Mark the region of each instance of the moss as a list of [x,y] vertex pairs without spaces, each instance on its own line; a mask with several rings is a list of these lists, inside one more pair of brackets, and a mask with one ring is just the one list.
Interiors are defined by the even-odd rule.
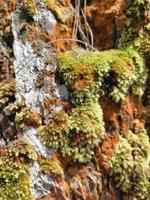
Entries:
[[[85,162],[90,161],[94,152],[94,148],[100,144],[104,136],[105,129],[104,131],[103,113],[98,102],[100,88],[105,90],[105,79],[107,78],[114,79],[110,85],[111,91],[108,92],[108,95],[117,102],[123,99],[131,87],[136,94],[140,95],[145,82],[147,72],[143,60],[136,51],[130,48],[123,51],[119,50],[112,50],[101,52],[94,52],[79,50],[70,51],[60,54],[57,59],[58,63],[58,71],[60,76],[69,90],[72,103],[75,107],[72,110],[69,116],[62,111],[52,115],[47,124],[39,128],[39,135],[46,146],[56,148],[64,154],[70,156],[74,161]],[[114,76],[110,77],[113,71]]]
[[20,165],[12,160],[8,160],[7,157],[2,159],[1,158],[0,171],[1,184],[0,191],[0,199],[3,200],[5,199],[10,200],[8,199],[14,200],[18,199],[22,200],[26,200],[33,199],[33,197],[30,190],[30,180],[28,176],[27,177],[26,172],[24,169],[20,169]]
[[26,129],[27,127],[25,123],[24,122],[24,121],[27,117],[30,112],[30,109],[26,107],[24,108],[23,108],[18,112],[16,112],[14,121],[16,130],[18,131],[22,131]]
[[14,97],[16,90],[16,85],[14,79],[13,79],[6,81],[2,83],[0,83],[0,108],[1,108],[6,105],[14,99]]
[[130,46],[134,46],[134,47],[141,55],[145,57],[149,57],[150,55],[150,38],[149,21],[149,17],[148,13],[150,12],[150,1],[148,0],[133,0],[133,1],[130,7],[127,9],[126,14],[127,18],[126,23],[124,30],[120,39],[119,46],[121,48],[126,48]]
[[35,112],[35,111],[30,109],[30,111],[26,117],[25,116],[24,121],[25,125],[29,127],[30,126],[31,127],[38,128],[42,123],[42,119],[39,113]]
[[45,173],[50,175],[54,175],[63,176],[64,173],[63,168],[59,160],[55,157],[52,158],[48,160],[44,159],[41,159],[40,164],[40,170]]
[[60,148],[64,145],[65,145],[68,132],[68,122],[69,116],[64,111],[60,111],[58,112],[53,114],[50,118],[47,124],[43,126],[39,127],[39,128],[38,132],[40,137],[44,144],[48,147],[56,148]]
[[142,59],[137,52],[130,48],[124,51],[118,50],[112,50],[100,52],[89,52],[82,50],[71,51],[63,53],[58,57],[58,70],[65,84],[69,88],[71,100],[74,105],[77,105],[98,99],[100,86],[105,85],[104,78],[109,77],[112,71],[114,75],[111,79],[113,86],[111,84],[111,90],[108,95],[117,102],[124,98],[128,91],[130,87],[134,87],[134,91],[137,85],[138,87],[138,92],[140,87],[142,88],[144,84],[146,77],[147,72]]
[[34,16],[36,14],[37,10],[37,9],[36,5],[35,0],[24,0],[23,4],[23,8],[25,11],[26,12],[31,16]]
[[66,23],[69,17],[73,14],[73,9],[72,11],[71,7],[62,6],[57,0],[44,0],[45,3],[50,10],[52,10],[52,11],[55,15],[58,20],[63,23]]
[[70,156],[73,160],[81,162],[85,162],[90,161],[91,158],[94,153],[94,147],[96,147],[101,141],[104,136],[104,132],[103,113],[98,103],[93,102],[93,103],[86,104],[82,106],[80,106],[72,110],[72,112],[69,117],[64,111],[63,111],[53,114],[47,125],[43,126],[39,128],[39,134],[43,142],[46,146],[56,148],[64,154]]
[[125,138],[121,138],[120,143],[117,144],[115,148],[114,154],[111,160],[110,159],[111,172],[110,176],[111,175],[116,184],[116,186],[125,192],[131,195],[132,198],[141,199],[146,200],[149,195],[150,181],[150,177],[148,172],[150,169],[150,146],[149,139],[145,131],[146,130],[142,130],[138,135],[131,133]]
[[68,154],[71,154],[71,157],[75,160],[77,160],[81,162],[85,162],[89,161],[94,153],[93,151],[94,147],[98,146],[101,142],[104,136],[104,132],[103,113],[99,104],[97,103],[92,103],[81,106],[80,106],[74,109],[73,110],[69,119],[69,135],[70,143],[69,143],[70,151],[68,151],[69,149],[63,149],[63,153],[64,152]]
[[4,109],[6,115],[9,116],[13,115],[14,114],[22,108],[23,108],[27,105],[25,105],[25,100],[22,96],[18,98],[19,99],[13,102],[14,103],[9,103],[8,106],[7,105]]
[[17,100],[12,103],[8,104],[3,110],[8,117],[12,120],[15,125],[16,130],[18,131],[22,131],[26,129],[27,127],[28,126],[37,127],[41,125],[42,124],[42,120],[40,115],[34,111],[28,108],[26,105],[24,97],[20,96]]
[[31,144],[30,144],[26,141],[22,139],[22,140],[17,141],[17,142],[13,147],[13,143],[10,148],[9,146],[7,150],[5,148],[5,152],[0,158],[0,199],[2,200],[9,199],[14,200],[18,199],[23,200],[34,200],[34,198],[31,192],[31,184],[29,174],[29,168],[28,163],[26,163],[25,155],[26,156],[33,160],[33,151],[31,154],[31,148],[32,150]]
[[17,157],[21,156],[27,159],[28,158],[30,160],[37,160],[38,157],[36,152],[31,142],[26,138],[22,138],[13,143],[12,144],[9,148],[9,154],[11,155],[15,155],[13,156]]

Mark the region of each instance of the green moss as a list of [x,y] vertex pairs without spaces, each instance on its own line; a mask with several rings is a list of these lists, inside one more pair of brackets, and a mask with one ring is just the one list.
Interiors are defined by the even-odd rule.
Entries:
[[98,103],[92,102],[94,103],[89,103],[78,107],[72,110],[72,112],[69,117],[66,113],[62,112],[56,113],[52,116],[47,125],[44,126],[39,128],[39,134],[43,142],[46,146],[56,148],[60,150],[64,155],[69,155],[72,159],[76,161],[85,162],[90,161],[91,158],[94,153],[94,147],[98,146],[103,138],[104,136],[104,129],[103,114],[101,109]]
[[99,104],[94,102],[92,103],[77,107],[78,108],[73,109],[72,113],[70,117],[69,126],[70,133],[69,138],[70,136],[70,142],[71,150],[71,156],[75,159],[73,160],[77,160],[80,162],[86,162],[91,160],[92,156],[94,153],[94,147],[98,146],[101,142],[104,136],[105,131],[104,130],[103,113]]
[[21,168],[20,170],[20,165],[12,160],[10,160],[8,161],[7,157],[2,159],[1,158],[0,171],[0,177],[1,181],[0,186],[1,184],[0,191],[0,199],[3,200],[7,199],[8,200],[17,200],[15,199],[26,200],[33,199],[33,197],[30,190],[30,180],[28,176],[26,175],[26,171],[23,169]]
[[149,139],[147,135],[144,130],[137,135],[131,133],[125,138],[121,138],[120,143],[117,144],[115,148],[114,154],[111,160],[110,159],[111,172],[110,176],[111,175],[116,184],[116,186],[125,192],[131,195],[132,198],[139,199],[147,200],[148,195],[149,197],[150,179],[149,173],[150,167],[150,146]]
[[30,109],[26,107],[24,108],[23,108],[18,112],[16,112],[14,121],[16,130],[18,131],[22,131],[26,129],[27,127],[25,123],[24,122],[25,118],[26,119],[30,112]]
[[0,164],[0,200],[34,200],[34,198],[31,191],[31,183],[29,174],[30,166],[31,161],[36,160],[37,160],[37,154],[31,143],[25,138],[19,138],[21,139],[12,142],[7,148],[3,149],[1,149]]
[[108,95],[117,102],[123,99],[131,87],[136,95],[141,95],[142,88],[144,85],[147,73],[143,60],[136,51],[130,48],[123,51],[119,50],[112,50],[101,52],[93,52],[82,50],[68,51],[58,56],[58,71],[60,76],[69,90],[72,103],[75,107],[72,110],[69,116],[62,111],[52,115],[47,124],[39,128],[39,134],[43,142],[46,146],[56,148],[65,155],[69,155],[74,161],[85,162],[90,161],[94,152],[94,148],[100,144],[104,136],[105,129],[104,131],[103,113],[98,102],[100,89],[105,89],[105,80],[109,77],[110,82]]
[[38,133],[40,137],[44,144],[48,147],[56,148],[60,148],[64,145],[65,145],[68,132],[68,121],[69,117],[68,114],[63,111],[59,111],[59,112],[53,114],[50,118],[47,124],[43,126],[40,126],[38,130]]
[[134,47],[142,56],[149,57],[150,55],[150,36],[149,21],[149,17],[148,13],[150,12],[150,1],[148,0],[133,0],[133,1],[130,7],[127,9],[126,14],[127,18],[126,23],[124,30],[120,39],[119,46],[121,48],[126,48],[130,46],[134,46]]
[[104,128],[103,117],[103,113],[99,104],[94,102],[92,103],[81,106],[78,107],[74,109],[73,110],[69,119],[69,137],[70,141],[69,145],[71,149],[70,148],[70,152],[66,151],[66,149],[63,149],[63,151],[69,154],[73,157],[74,160],[79,160],[77,161],[84,162],[89,161],[94,153],[93,151],[94,147],[98,146],[101,142],[104,136]]
[[54,175],[63,176],[64,173],[63,168],[60,162],[57,158],[53,157],[55,158],[48,159],[50,160],[42,159],[40,162],[40,170],[45,173],[50,175]]
[[130,48],[124,51],[118,50],[112,50],[100,52],[89,52],[82,50],[71,51],[63,53],[58,57],[58,70],[65,84],[69,88],[71,100],[74,105],[77,105],[95,100],[96,102],[98,98],[100,86],[104,87],[105,83],[105,78],[110,76],[113,72],[113,77],[110,77],[112,83],[110,86],[111,90],[108,95],[117,102],[124,98],[128,91],[130,87],[136,88],[137,85],[139,91],[140,86],[142,88],[144,84],[146,77],[147,72],[145,68],[144,63],[142,59],[137,52]]

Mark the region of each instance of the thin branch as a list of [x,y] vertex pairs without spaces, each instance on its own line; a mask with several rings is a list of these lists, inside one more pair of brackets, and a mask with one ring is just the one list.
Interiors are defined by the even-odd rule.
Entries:
[[96,51],[96,48],[95,48],[88,43],[78,39],[74,39],[70,38],[72,39],[66,38],[60,38],[60,39],[49,41],[51,42],[47,42],[50,44],[55,43],[59,41],[73,41],[78,42],[87,46],[91,48],[89,49]]

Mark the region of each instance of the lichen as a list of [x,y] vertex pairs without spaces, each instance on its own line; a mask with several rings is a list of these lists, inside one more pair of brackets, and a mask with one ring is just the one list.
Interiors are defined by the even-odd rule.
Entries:
[[58,70],[65,84],[68,88],[70,92],[70,97],[73,104],[76,105],[84,103],[98,99],[100,86],[103,87],[105,84],[105,78],[110,76],[113,72],[113,76],[109,78],[111,83],[110,86],[111,91],[107,94],[113,98],[117,103],[124,98],[130,88],[133,87],[135,92],[137,86],[138,89],[136,93],[141,94],[142,88],[145,82],[146,78],[147,71],[145,67],[143,60],[134,49],[129,48],[125,50],[112,50],[100,52],[90,52],[82,50],[70,51],[63,53],[58,56]]
[[50,175],[63,176],[64,174],[63,168],[60,162],[56,157],[52,157],[51,159],[47,160],[42,158],[39,163],[40,163],[40,170],[45,173]]
[[121,137],[121,138],[120,142],[116,145],[115,149],[114,154],[110,161],[111,172],[110,174],[115,182],[117,187],[119,188],[126,193],[130,194],[133,199],[140,199],[147,200],[148,195],[149,197],[150,179],[149,173],[150,167],[150,146],[149,139],[144,129],[143,128],[137,136],[133,133],[129,133],[127,137],[125,138]]

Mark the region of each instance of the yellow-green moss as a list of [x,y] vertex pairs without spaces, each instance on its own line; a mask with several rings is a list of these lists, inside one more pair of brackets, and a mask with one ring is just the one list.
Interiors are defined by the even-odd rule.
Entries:
[[112,50],[101,52],[93,52],[82,50],[69,51],[61,54],[57,57],[58,65],[58,70],[60,77],[64,82],[66,86],[69,90],[72,103],[75,107],[71,112],[69,117],[67,114],[57,113],[53,114],[46,125],[39,128],[39,135],[46,146],[56,148],[65,155],[69,155],[73,160],[81,162],[86,162],[90,161],[94,152],[94,148],[100,144],[104,136],[105,129],[104,131],[103,113],[98,102],[100,88],[105,90],[105,79],[110,78],[110,88],[107,94],[113,98],[117,102],[124,98],[128,91],[132,87],[137,95],[141,95],[142,88],[145,82],[147,72],[143,60],[135,50],[129,48],[123,51],[119,50]]
[[44,1],[48,8],[49,9],[53,12],[58,20],[63,23],[66,23],[68,19],[72,14],[73,16],[73,9],[71,9],[71,7],[62,6],[57,0],[44,0]]
[[54,175],[63,176],[64,173],[63,168],[59,160],[55,157],[52,158],[48,160],[44,159],[41,159],[40,163],[39,161],[40,165],[40,170],[45,173],[50,175]]
[[43,142],[47,147],[58,148],[63,147],[61,146],[65,145],[66,140],[68,133],[68,121],[69,117],[68,114],[63,111],[59,111],[59,112],[53,114],[50,118],[47,124],[39,127],[38,132],[40,137]]
[[69,140],[70,138],[69,148],[63,148],[62,152],[72,156],[71,157],[75,160],[77,160],[80,162],[86,162],[90,160],[91,160],[93,153],[94,155],[93,149],[100,144],[104,136],[105,130],[104,131],[103,113],[99,104],[94,102],[92,103],[86,104],[73,109],[69,119]]
[[131,6],[127,9],[126,14],[127,18],[124,30],[122,34],[120,39],[119,46],[121,48],[126,48],[130,46],[134,46],[134,47],[141,55],[145,57],[149,57],[150,55],[150,32],[149,25],[150,21],[149,19],[150,5],[150,1],[148,0],[133,0]]
[[148,195],[149,197],[150,179],[149,171],[150,169],[150,144],[149,139],[145,131],[143,130],[137,135],[131,133],[125,138],[121,138],[120,143],[117,144],[115,148],[114,154],[110,161],[111,172],[110,174],[115,182],[117,187],[119,188],[126,193],[130,194],[132,199],[136,199],[147,200]]
[[16,130],[18,131],[22,131],[26,129],[27,127],[28,126],[37,127],[41,125],[42,121],[40,115],[34,111],[28,108],[26,105],[24,97],[20,96],[17,100],[12,103],[10,103],[5,107],[4,107],[3,111],[5,112],[6,116],[10,117],[15,126]]
[[23,4],[23,8],[25,11],[26,12],[31,16],[34,16],[36,14],[37,10],[37,9],[36,5],[35,0],[24,0]]
[[137,52],[130,48],[124,51],[118,50],[112,50],[100,52],[92,52],[81,50],[71,51],[63,53],[57,58],[58,64],[58,70],[65,84],[68,88],[70,92],[70,96],[73,104],[77,105],[91,101],[96,100],[99,96],[99,87],[105,85],[105,78],[110,76],[111,72],[113,75],[110,79],[110,84],[111,82],[110,88],[111,90],[108,95],[117,102],[124,98],[128,91],[130,87],[138,86],[138,92],[140,87],[142,88],[144,84],[146,77],[147,72],[144,63],[142,59]]
[[[24,156],[27,155],[32,155],[28,152],[30,151],[24,150],[27,152],[23,152],[24,147],[22,145],[23,149],[19,149],[20,153],[16,154],[16,152],[12,152],[8,147],[8,149],[7,153],[5,148],[5,154],[0,156],[0,200],[34,200],[34,198],[31,192],[31,183],[29,175],[29,169],[27,165],[26,160],[23,159],[25,158]],[[16,147],[13,148],[16,149]],[[22,155],[24,155],[23,158]]]
[[16,90],[16,86],[15,81],[16,80],[12,79],[10,80],[9,80],[5,82],[0,84],[0,108],[1,108],[6,105],[7,105],[7,103],[12,101],[14,97]]
[[37,153],[34,148],[31,142],[26,138],[22,138],[18,140],[12,143],[12,144],[9,148],[9,154],[11,155],[15,155],[13,156],[17,157],[21,156],[29,159],[30,160],[37,160],[38,156]]
[[78,107],[73,109],[69,117],[66,113],[62,111],[53,115],[52,116],[47,125],[40,127],[38,132],[43,142],[46,146],[56,148],[64,154],[70,156],[73,160],[81,162],[86,162],[91,160],[92,156],[94,153],[94,147],[98,146],[101,142],[104,136],[104,130],[103,113],[100,106],[97,102],[93,102]]

